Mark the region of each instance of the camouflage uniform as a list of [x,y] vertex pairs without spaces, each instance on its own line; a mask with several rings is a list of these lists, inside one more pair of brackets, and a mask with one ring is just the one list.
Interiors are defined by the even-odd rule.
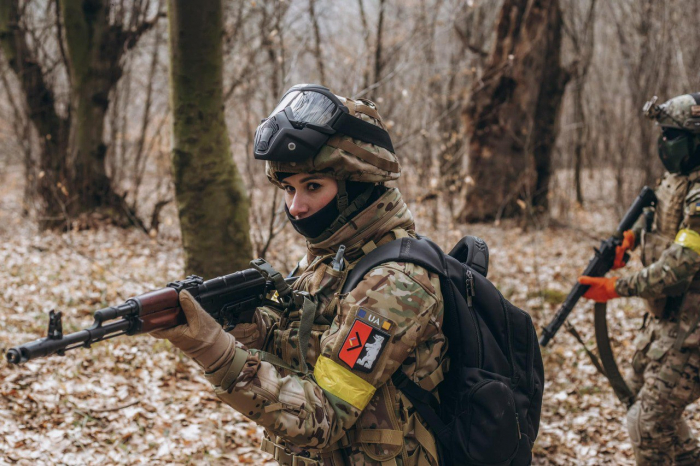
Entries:
[[700,328],[697,324],[700,318],[700,235],[700,170],[687,175],[666,173],[656,189],[657,200],[651,232],[646,232],[641,223],[635,226],[635,237],[641,239],[643,270],[617,281],[616,290],[620,296],[639,296],[648,300],[649,310],[654,317],[635,341],[636,349],[628,379],[637,399],[627,415],[628,428],[638,464],[696,464],[700,455],[700,445],[681,417],[685,407],[700,397]]
[[[406,236],[415,236],[413,218],[398,190],[374,186],[400,177],[400,164],[389,144],[373,144],[337,132],[312,158],[281,161],[266,159],[266,172],[271,182],[282,188],[282,173],[320,173],[338,180],[336,200],[339,214],[321,235],[307,239],[308,251],[293,287],[304,302],[300,309],[280,311],[275,306],[258,308],[253,323],[237,325],[229,335],[187,297],[180,300],[189,324],[153,333],[158,338],[167,338],[203,367],[219,398],[266,429],[262,450],[272,453],[281,464],[298,465],[316,464],[437,465],[439,461],[435,439],[409,402],[392,384],[391,375],[399,369],[424,389],[434,392],[447,368],[447,342],[441,330],[444,309],[439,277],[412,263],[387,262],[369,271],[352,292],[339,294],[350,268],[365,254],[384,243]],[[349,115],[386,130],[372,101],[347,99],[339,96]],[[348,198],[347,182],[365,183],[367,197]],[[269,118],[260,125],[255,138],[268,144],[273,133]],[[340,245],[345,245],[344,267],[332,267]]]
[[[435,441],[425,425],[389,379],[400,367],[411,379],[431,391],[441,379],[447,344],[441,330],[443,306],[438,277],[413,264],[390,262],[375,268],[348,295],[338,295],[347,272],[334,271],[329,265],[339,244],[347,245],[346,257],[351,263],[376,246],[405,235],[413,235],[413,218],[397,189],[390,189],[331,237],[319,244],[309,244],[309,264],[292,287],[317,297],[318,304],[305,359],[312,369],[308,375],[297,371],[300,365],[298,332],[303,311],[281,316],[270,309],[260,308],[255,323],[236,327],[234,333],[246,358],[245,366],[232,384],[222,388],[230,364],[224,363],[219,371],[206,375],[223,401],[264,427],[268,433],[262,449],[273,453],[282,464],[292,464],[295,454],[297,464],[313,459],[326,464],[365,464],[438,465]],[[347,349],[364,341],[370,349],[362,358],[348,356]],[[369,328],[377,336],[371,341],[357,332]],[[272,354],[272,358],[252,348],[262,349]]]

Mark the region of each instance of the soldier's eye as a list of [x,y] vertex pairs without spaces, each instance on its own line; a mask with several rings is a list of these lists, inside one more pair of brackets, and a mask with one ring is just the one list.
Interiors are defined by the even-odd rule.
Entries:
[[322,187],[321,186],[319,183],[309,183],[307,186],[308,190],[310,191],[314,191]]

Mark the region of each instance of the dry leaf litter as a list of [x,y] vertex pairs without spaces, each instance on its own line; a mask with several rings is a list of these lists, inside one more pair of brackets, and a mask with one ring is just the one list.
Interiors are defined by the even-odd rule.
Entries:
[[[61,464],[69,465],[100,464],[275,464],[257,449],[262,429],[217,400],[198,367],[169,344],[146,336],[118,338],[66,354],[30,362],[17,368],[0,361],[0,463],[24,465]],[[172,233],[152,238],[136,230],[125,231],[106,226],[96,230],[62,233],[40,232],[20,215],[21,184],[18,177],[8,174],[0,190],[0,352],[22,342],[45,336],[49,309],[64,312],[64,333],[91,326],[91,312],[183,277],[183,257],[175,225]],[[516,223],[432,226],[435,205],[411,203],[419,228],[447,249],[464,234],[475,234],[487,240],[491,254],[490,277],[509,300],[531,313],[539,331],[551,318],[599,241],[613,229],[616,216],[610,209],[569,210],[566,225],[523,229]],[[603,377],[599,375],[578,343],[563,329],[543,352],[547,380],[540,432],[534,451],[536,465],[634,464],[624,422],[625,412]],[[630,359],[635,330],[642,324],[643,302],[634,298],[611,301],[609,316],[613,345],[619,360]],[[569,318],[591,347],[595,347],[591,304],[580,303]],[[688,412],[691,426],[698,427],[697,407],[693,404]],[[292,264],[275,263],[275,255],[268,259],[281,269]],[[296,253],[304,250],[299,240],[292,246]],[[641,267],[635,254],[629,268]]]

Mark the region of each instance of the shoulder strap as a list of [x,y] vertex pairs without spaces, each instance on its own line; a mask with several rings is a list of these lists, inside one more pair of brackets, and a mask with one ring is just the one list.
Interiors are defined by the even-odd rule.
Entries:
[[[439,276],[443,301],[446,309],[443,326],[446,336],[460,342],[459,349],[451,352],[451,357],[458,357],[459,364],[464,363],[471,367],[483,367],[483,345],[481,325],[485,325],[482,319],[477,316],[475,309],[469,306],[465,297],[465,281],[468,270],[456,259],[445,254],[435,243],[424,237],[415,238],[405,237],[387,243],[369,252],[353,266],[342,288],[342,294],[351,292],[370,270],[384,263],[391,262],[405,262],[415,264]],[[488,280],[478,273],[474,273],[471,277],[475,280],[476,288],[485,290],[475,297],[475,302],[483,303],[486,308],[500,308],[499,293],[489,292],[489,287],[495,290]],[[491,319],[500,319],[501,313],[494,313]]]
[[443,277],[447,275],[446,266],[444,259],[444,254],[437,245],[423,238],[419,239],[408,237],[403,237],[380,246],[368,252],[352,269],[342,289],[342,293],[346,293],[354,289],[357,285],[370,270],[384,263],[391,262],[411,262]]

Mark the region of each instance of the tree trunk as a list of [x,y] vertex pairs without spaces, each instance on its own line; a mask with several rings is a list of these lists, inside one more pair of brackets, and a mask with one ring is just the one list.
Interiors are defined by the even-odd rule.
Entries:
[[496,41],[483,77],[474,84],[470,101],[463,114],[467,131],[471,136],[469,144],[469,175],[471,179],[467,192],[466,203],[460,217],[466,221],[483,221],[518,214],[526,203],[533,206],[540,212],[548,208],[548,186],[551,175],[551,155],[557,132],[557,119],[563,94],[569,75],[560,65],[561,30],[562,20],[558,0],[505,0],[496,29]]
[[379,0],[379,13],[377,25],[376,39],[374,53],[374,76],[373,74],[374,83],[378,83],[381,78],[384,65],[383,52],[383,41],[382,39],[384,26],[385,6],[386,0]]
[[320,31],[319,22],[315,10],[315,0],[309,0],[309,13],[314,34],[314,46],[313,53],[318,69],[320,79],[319,83],[326,84],[326,79],[324,63],[321,46],[322,42]]
[[[0,0],[0,43],[4,55],[18,80],[26,102],[28,117],[37,131],[40,142],[39,171],[36,191],[41,199],[42,206],[39,218],[41,228],[66,227],[73,217],[99,209],[120,225],[142,224],[127,207],[124,199],[115,192],[106,171],[105,162],[106,148],[103,137],[105,116],[109,103],[109,93],[122,75],[121,56],[135,45],[142,33],[151,28],[154,22],[132,20],[125,31],[122,23],[110,24],[110,8],[113,3],[100,0],[56,0],[57,43],[69,77],[70,93],[69,109],[65,117],[58,114],[55,93],[46,80],[40,61],[39,45],[27,41],[28,32],[20,26],[19,0]],[[63,47],[63,30],[65,34],[66,52]],[[136,8],[131,13],[138,16],[140,10]]]
[[222,0],[204,0],[197,2],[185,0],[168,0],[170,34],[170,82],[173,119],[173,137],[172,162],[187,271],[209,278],[249,267],[252,251],[249,235],[248,200],[243,183],[231,156],[228,135],[223,113]]
[[122,66],[120,62],[124,47],[121,27],[112,28],[109,23],[109,3],[98,0],[60,0],[61,12],[65,29],[71,89],[71,114],[69,158],[72,169],[71,185],[69,189],[74,192],[70,213],[76,215],[100,209],[105,210],[111,218],[124,225],[130,224],[133,218],[122,197],[115,192],[106,171],[105,157],[107,149],[103,138],[105,118],[109,104],[109,93],[122,75]]
[[583,80],[579,75],[575,80],[575,86],[573,98],[573,104],[574,122],[576,125],[575,131],[574,154],[574,181],[576,201],[582,206],[584,202],[582,187],[582,174],[586,126],[586,120],[583,105]]
[[19,82],[28,112],[28,117],[38,132],[40,152],[36,191],[41,200],[39,220],[41,229],[54,225],[64,225],[66,218],[66,205],[68,201],[68,192],[66,188],[68,181],[66,153],[68,142],[68,121],[58,115],[55,109],[55,94],[44,79],[44,74],[36,56],[27,41],[26,32],[20,28],[18,0],[0,0],[0,43],[3,53],[9,65]]

